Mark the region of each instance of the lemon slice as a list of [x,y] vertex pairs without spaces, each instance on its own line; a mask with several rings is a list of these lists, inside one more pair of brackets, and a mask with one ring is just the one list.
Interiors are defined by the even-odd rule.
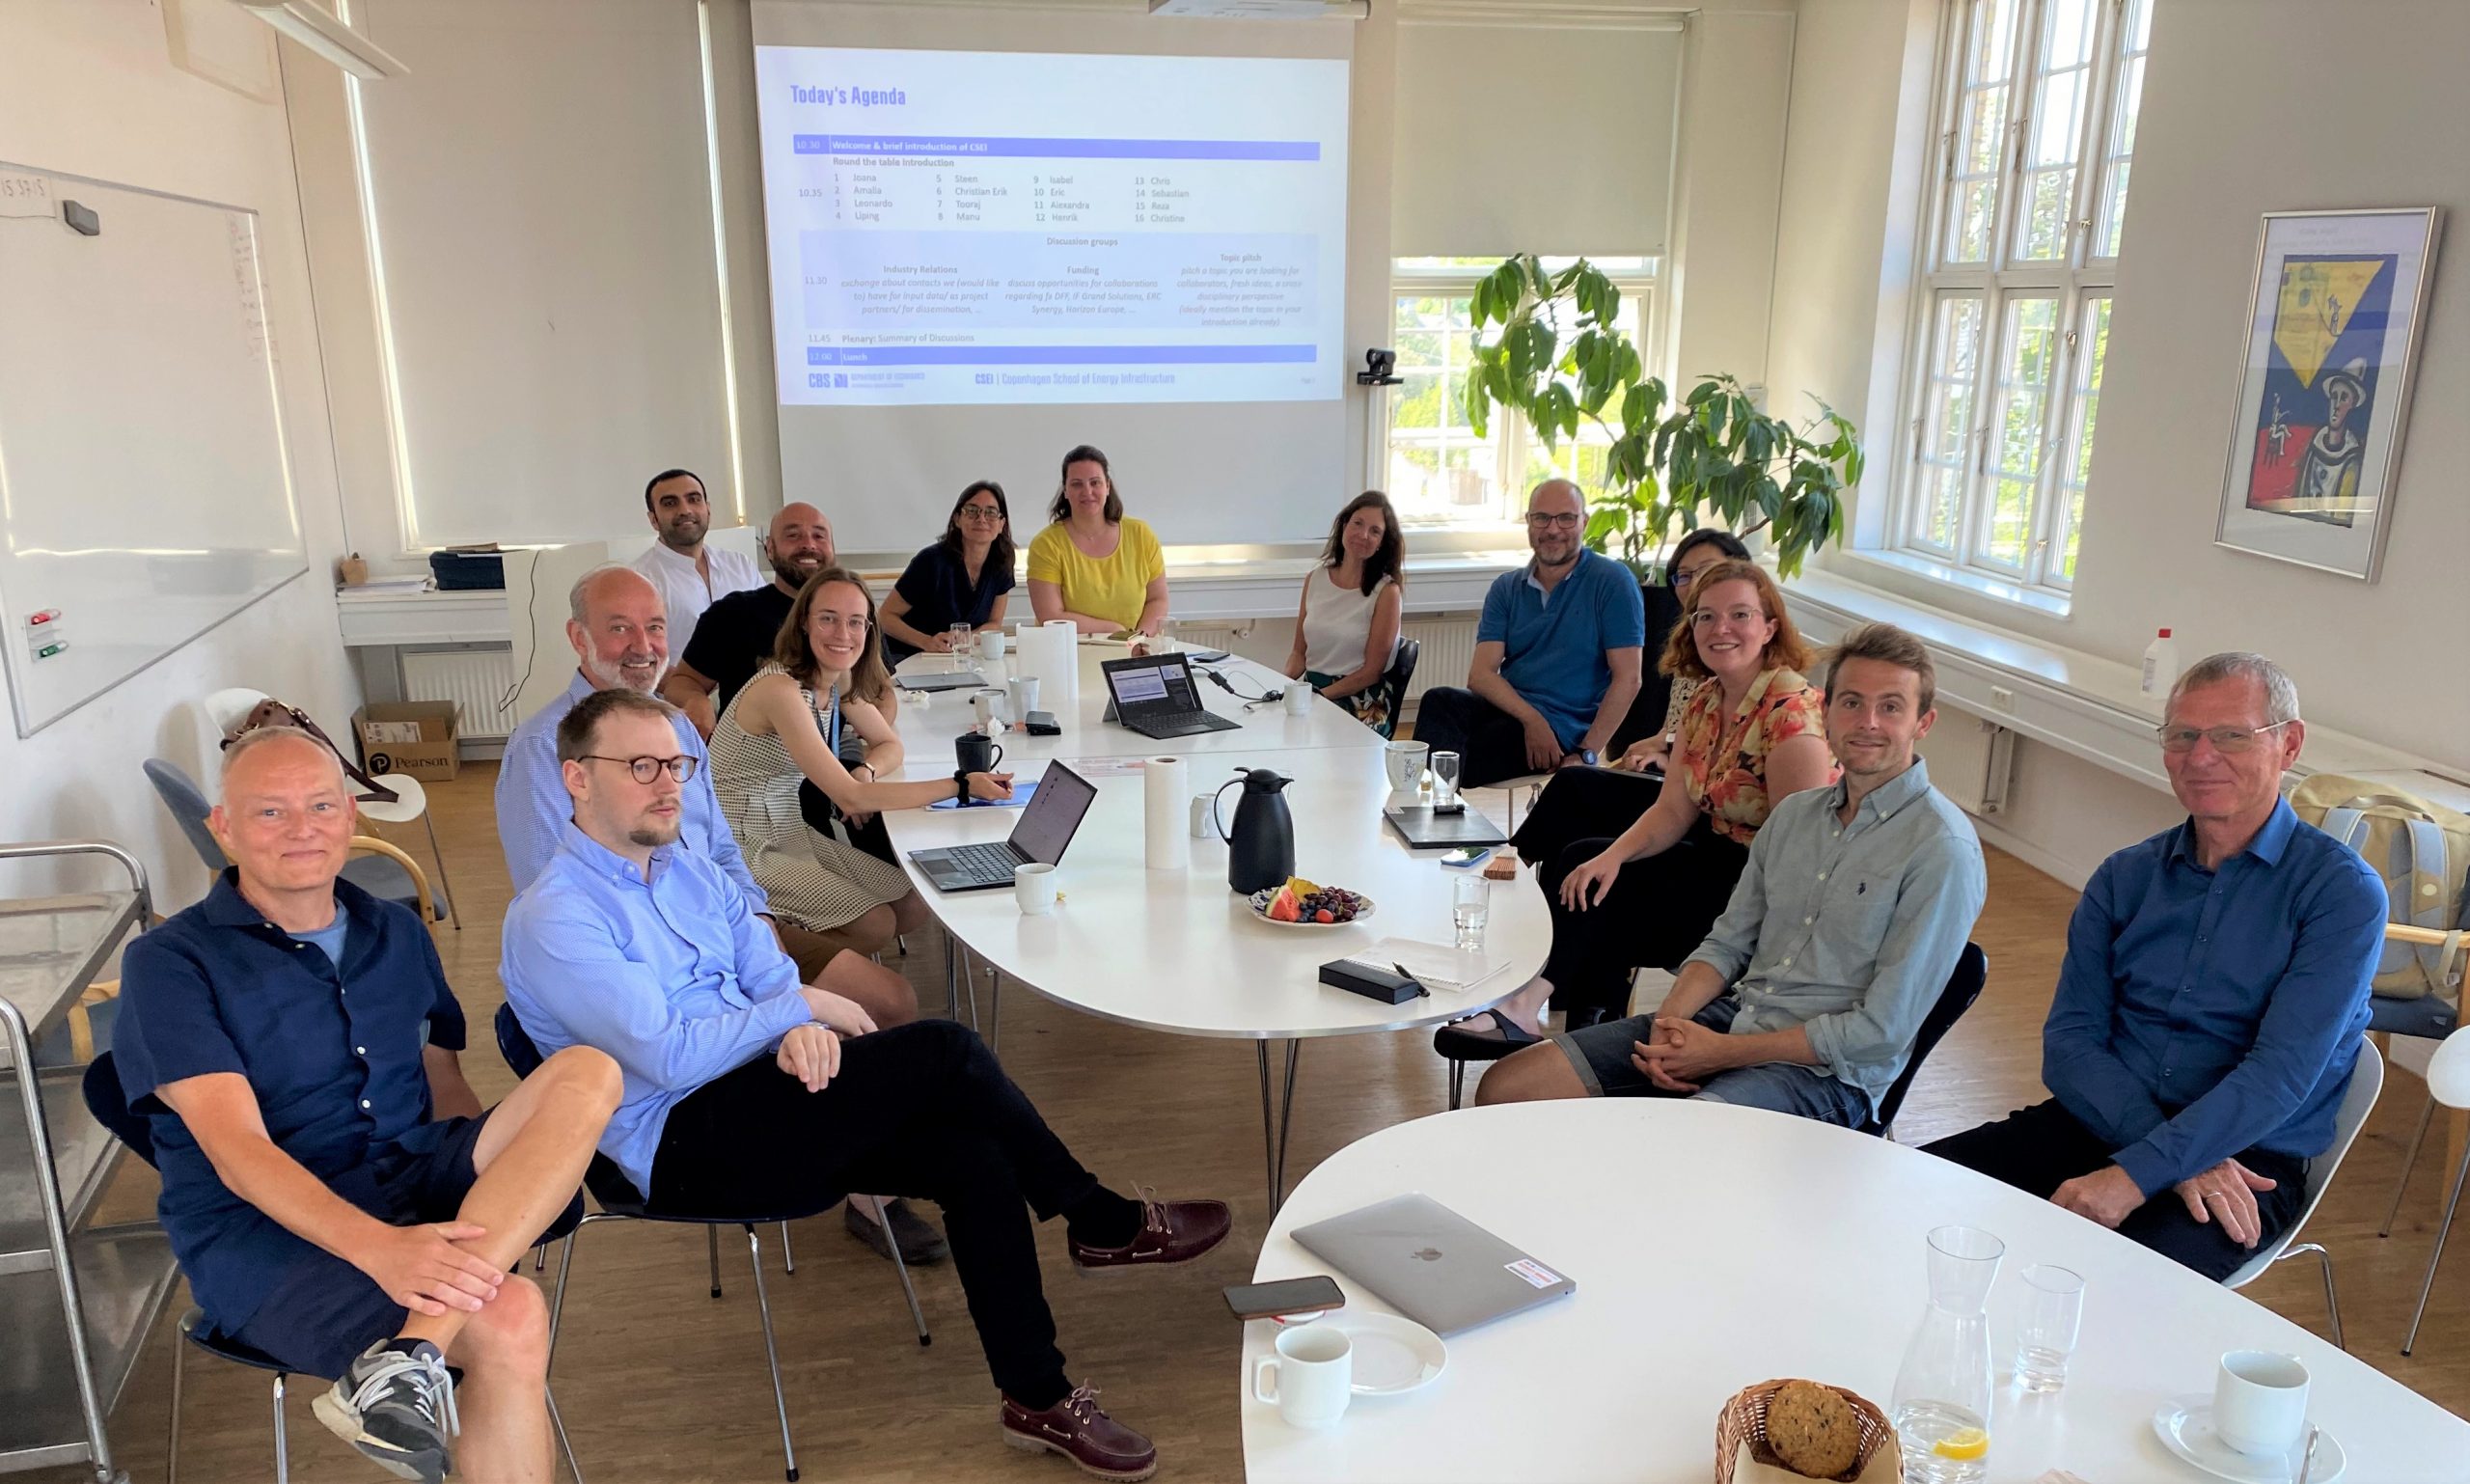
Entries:
[[1317,884],[1299,876],[1289,877],[1286,888],[1300,897],[1312,894],[1322,890]]
[[1986,1456],[1990,1445],[1990,1439],[1986,1430],[1979,1428],[1962,1428],[1936,1442],[1933,1447],[1934,1454],[1942,1458],[1959,1461],[1978,1460]]

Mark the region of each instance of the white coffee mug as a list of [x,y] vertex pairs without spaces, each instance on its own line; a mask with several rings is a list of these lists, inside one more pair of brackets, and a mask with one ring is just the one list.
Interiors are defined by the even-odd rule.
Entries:
[[1393,792],[1413,793],[1420,790],[1430,746],[1422,741],[1403,740],[1389,742],[1385,748],[1383,760],[1387,783]]
[[2212,1418],[2216,1434],[2233,1448],[2247,1455],[2283,1457],[2293,1447],[2304,1429],[2310,1387],[2309,1371],[2295,1357],[2264,1351],[2241,1350],[2223,1355],[2216,1382]]
[[1038,709],[1040,681],[1036,676],[1016,676],[1008,682],[1007,692],[1010,714],[1014,720],[1025,726],[1030,712]]
[[1040,916],[1051,914],[1058,901],[1058,887],[1053,864],[1029,863],[1017,866],[1012,876],[1018,908],[1024,915]]
[[1283,692],[1283,709],[1287,715],[1295,717],[1308,716],[1316,693],[1308,683],[1299,679],[1289,681]]
[[990,629],[979,632],[976,637],[976,650],[980,658],[989,661],[1000,661],[1005,654],[1006,637],[1002,631],[998,629]]
[[1215,794],[1202,793],[1193,796],[1189,806],[1189,834],[1195,838],[1218,838],[1218,834],[1215,821]]
[[1262,1358],[1256,1364],[1251,1384],[1256,1400],[1276,1406],[1289,1426],[1314,1428],[1334,1424],[1345,1412],[1352,1396],[1352,1349],[1349,1334],[1328,1324],[1304,1324],[1283,1328],[1275,1339],[1276,1358]]
[[992,734],[1002,727],[1002,709],[1006,697],[1003,691],[992,689],[982,689],[974,693],[972,699],[973,711],[979,727]]

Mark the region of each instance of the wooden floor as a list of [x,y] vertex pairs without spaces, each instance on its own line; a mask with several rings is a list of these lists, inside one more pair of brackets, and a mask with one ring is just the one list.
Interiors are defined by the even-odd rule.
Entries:
[[[1041,1231],[1046,1278],[1073,1375],[1102,1388],[1104,1405],[1158,1442],[1164,1479],[1231,1481],[1243,1477],[1235,1385],[1239,1336],[1219,1289],[1246,1278],[1267,1222],[1254,1054],[1246,1044],[1146,1033],[1077,1015],[1017,989],[1003,997],[1001,1048],[1005,1064],[1081,1158],[1112,1185],[1228,1198],[1236,1232],[1221,1250],[1188,1268],[1084,1280],[1069,1270],[1058,1229]],[[734,1484],[777,1477],[781,1458],[743,1240],[724,1243],[726,1297],[709,1299],[700,1230],[604,1224],[584,1237],[555,1374],[557,1391],[587,1475],[594,1481]],[[1081,1476],[1060,1461],[1001,1446],[992,1391],[949,1265],[920,1271],[921,1297],[937,1342],[919,1349],[891,1269],[842,1233],[837,1214],[795,1227],[797,1274],[782,1276],[773,1230],[764,1232],[769,1283],[801,1465],[808,1480],[1063,1482]],[[2398,1076],[2311,1230],[2336,1253],[2350,1346],[2357,1355],[2456,1412],[2470,1413],[2470,1250],[2456,1252],[2412,1360],[2397,1355],[2442,1197],[2439,1152],[2424,1157],[2392,1239],[2375,1237],[2424,1089],[2415,1077]],[[2072,893],[1992,851],[1989,908],[1976,934],[1991,962],[1988,993],[1920,1074],[1896,1133],[1910,1143],[1954,1131],[2038,1098],[2039,1028],[2050,998]],[[491,811],[492,768],[482,764],[428,790],[465,926],[437,932],[444,962],[477,1032],[466,1066],[484,1100],[511,1085],[483,1030],[499,1004],[498,928],[508,895]],[[1289,1178],[1293,1180],[1349,1140],[1445,1106],[1443,1066],[1421,1034],[1316,1041],[1304,1052]],[[267,1387],[261,1375],[193,1355],[188,1369],[180,1478],[201,1484],[271,1478]],[[169,1386],[169,1323],[165,1323],[113,1418],[115,1447],[137,1480],[162,1477]],[[378,1478],[314,1421],[306,1382],[291,1402],[291,1476],[305,1484]],[[2300,1261],[2251,1286],[2249,1296],[2323,1333],[2323,1302],[2314,1264]],[[913,938],[904,967],[930,1008],[944,1003],[944,963],[935,943]],[[151,1180],[139,1170],[121,1196],[142,1210]],[[425,840],[416,825],[391,836],[425,863]],[[81,1470],[37,1476],[66,1484]]]

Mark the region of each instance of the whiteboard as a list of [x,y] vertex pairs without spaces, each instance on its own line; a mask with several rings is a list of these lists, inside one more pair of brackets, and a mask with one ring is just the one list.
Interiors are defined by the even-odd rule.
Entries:
[[[19,736],[29,736],[197,638],[307,569],[286,450],[254,211],[0,163],[0,646]],[[101,231],[91,237],[69,229],[62,213],[69,201],[94,210]]]

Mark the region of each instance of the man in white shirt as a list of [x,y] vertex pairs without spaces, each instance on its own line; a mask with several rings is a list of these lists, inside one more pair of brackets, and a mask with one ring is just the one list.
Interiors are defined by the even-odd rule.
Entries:
[[658,539],[630,564],[656,587],[668,619],[672,652],[681,654],[703,612],[721,595],[764,586],[766,579],[752,559],[728,550],[704,545],[711,515],[704,485],[697,475],[682,469],[669,469],[655,476],[645,488],[646,513]]

